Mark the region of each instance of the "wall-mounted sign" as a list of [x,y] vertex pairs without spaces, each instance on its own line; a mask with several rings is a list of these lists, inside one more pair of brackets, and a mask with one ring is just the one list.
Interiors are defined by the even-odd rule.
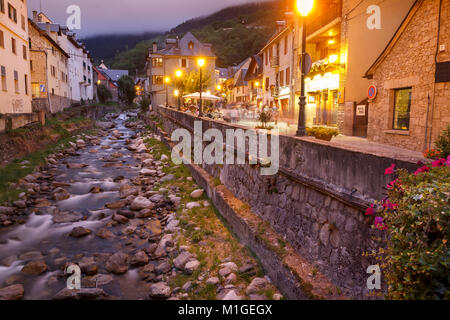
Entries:
[[45,85],[40,85],[40,92],[46,92],[45,89]]
[[356,115],[359,116],[366,116],[366,105],[358,105],[356,108]]
[[308,98],[308,103],[315,103],[316,101],[316,100],[315,96],[311,95],[309,95]]
[[375,99],[377,94],[377,88],[373,85],[371,85],[368,90],[368,99],[371,100]]

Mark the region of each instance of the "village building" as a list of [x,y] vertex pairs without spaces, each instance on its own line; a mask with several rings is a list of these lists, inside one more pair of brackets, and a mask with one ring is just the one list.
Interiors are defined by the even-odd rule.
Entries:
[[251,56],[251,60],[246,74],[244,80],[248,82],[249,98],[249,103],[251,107],[255,107],[260,108],[262,107],[263,95],[263,87],[262,89],[263,81],[263,59],[261,54]]
[[[28,35],[27,12],[27,1],[21,0],[0,0],[0,115],[11,115],[13,118],[23,114],[29,114],[32,112],[31,97],[30,57]],[[4,121],[1,121],[0,130],[4,130]]]
[[365,75],[373,86],[374,96],[369,105],[368,126],[368,140],[418,151],[422,151],[434,147],[434,141],[450,124],[450,109],[448,103],[450,99],[450,21],[447,17],[450,13],[450,2],[437,0],[417,0],[411,9],[393,38],[375,62],[368,70]]
[[45,23],[45,31],[40,28],[35,22],[30,19],[28,20],[30,43],[30,52],[31,60],[30,64],[31,72],[33,107],[34,111],[43,111],[52,113],[61,111],[70,106],[72,102],[69,96],[68,66],[69,54],[59,45],[51,34],[53,32],[59,32],[55,26],[52,31],[50,22]]
[[262,84],[263,98],[262,104],[271,108],[276,106],[279,111],[280,116],[290,123],[294,118],[295,108],[293,98],[293,73],[294,65],[293,46],[294,42],[293,13],[289,12],[286,15],[286,21],[277,21],[278,29],[276,33],[262,49],[260,53],[263,58],[263,80]]
[[94,68],[96,83],[97,87],[100,85],[104,85],[111,92],[112,96],[111,102],[112,101],[118,102],[120,99],[118,87],[118,80],[123,76],[129,76],[128,70],[113,69],[109,69],[103,62],[100,65]]
[[[211,45],[206,43],[202,43],[192,34],[188,32],[180,39],[166,39],[164,49],[158,49],[157,43],[153,43],[153,45],[148,56],[147,72],[150,82],[150,89],[152,105],[165,105],[174,106],[178,104],[178,98],[175,93],[177,89],[174,86],[177,71],[181,71],[185,75],[192,72],[199,72],[198,59],[200,58],[205,60],[205,64],[202,68],[202,74],[205,79],[209,79],[209,84],[202,91],[214,90],[216,79],[216,57],[212,51]],[[165,80],[169,80],[168,84]]]
[[231,103],[248,104],[250,101],[250,95],[249,84],[245,79],[249,66],[250,66],[251,58],[247,58],[237,66],[236,71],[233,76],[233,80],[231,86]]

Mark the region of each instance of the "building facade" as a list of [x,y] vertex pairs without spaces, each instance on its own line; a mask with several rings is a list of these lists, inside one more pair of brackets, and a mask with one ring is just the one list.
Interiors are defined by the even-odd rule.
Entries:
[[30,20],[28,22],[29,30],[31,63],[30,61],[32,88],[33,108],[37,111],[44,111],[52,113],[58,112],[70,107],[72,102],[69,95],[68,61],[70,56],[54,39],[51,35],[51,23],[45,23],[46,31],[43,31],[34,21]]
[[448,17],[450,13],[450,0],[418,0],[414,5],[391,41],[379,57],[367,72],[366,76],[377,92],[376,97],[369,103],[368,140],[419,151],[434,147],[434,141],[450,124],[450,109],[449,105],[450,97],[450,21]]
[[248,82],[249,98],[249,104],[258,108],[262,108],[263,98],[263,93],[264,93],[262,85],[263,85],[263,58],[261,54],[251,56],[251,60],[244,80]]
[[286,13],[286,21],[278,22],[278,31],[267,43],[260,53],[263,59],[263,73],[262,92],[263,98],[262,104],[269,107],[277,106],[280,116],[288,121],[294,118],[294,111],[295,109],[292,97],[293,89],[293,76],[292,72],[294,65],[293,47],[294,41],[293,13]]
[[[176,73],[179,69],[184,74],[200,71],[197,62],[199,58],[205,59],[205,64],[202,68],[203,77],[211,79],[209,84],[204,89],[204,91],[214,91],[216,76],[215,72],[216,66],[216,56],[214,55],[210,44],[202,43],[189,32],[180,39],[166,39],[165,48],[158,50],[158,45],[154,43],[148,56],[147,75],[149,77],[152,105],[167,105],[175,106],[178,102],[178,98],[175,94],[176,89],[174,83],[176,77]],[[164,82],[166,78],[170,81],[168,83]]]
[[30,57],[28,35],[27,10],[27,0],[0,0],[0,114],[28,114],[32,112],[31,99]]

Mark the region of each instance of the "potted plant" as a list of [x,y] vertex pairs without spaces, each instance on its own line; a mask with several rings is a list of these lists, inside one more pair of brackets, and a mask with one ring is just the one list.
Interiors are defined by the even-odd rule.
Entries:
[[333,129],[324,127],[314,127],[312,128],[307,128],[307,133],[309,136],[313,136],[317,139],[323,140],[326,141],[331,141],[333,137],[337,136],[339,133],[337,129]]

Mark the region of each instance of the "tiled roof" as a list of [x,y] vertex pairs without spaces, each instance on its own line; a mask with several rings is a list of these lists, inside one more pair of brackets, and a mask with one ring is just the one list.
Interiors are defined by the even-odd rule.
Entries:
[[[188,56],[195,56],[214,57],[216,56],[212,53],[211,46],[207,44],[201,43],[192,33],[188,32],[185,36],[178,40],[172,39],[167,39],[173,43],[166,43],[166,48],[160,50],[155,53],[163,55]],[[193,49],[189,48],[189,43],[193,43]]]

